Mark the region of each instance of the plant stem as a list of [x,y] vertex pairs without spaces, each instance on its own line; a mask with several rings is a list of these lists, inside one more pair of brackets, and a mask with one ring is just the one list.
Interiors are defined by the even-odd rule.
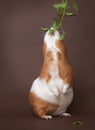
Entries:
[[57,30],[62,26],[65,15],[65,11],[64,9],[61,19],[60,17],[60,21],[57,27]]

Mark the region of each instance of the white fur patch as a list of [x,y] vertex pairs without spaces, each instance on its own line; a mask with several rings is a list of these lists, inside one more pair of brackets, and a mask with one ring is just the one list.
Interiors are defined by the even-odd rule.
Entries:
[[51,47],[57,50],[57,51],[61,51],[55,46],[56,40],[59,40],[60,38],[60,34],[57,30],[54,35],[49,34],[49,31],[47,31],[44,38],[44,42],[46,43],[47,47],[47,49],[51,48]]
[[54,35],[49,34],[49,31],[47,31],[44,38],[45,43],[49,46],[48,47],[55,43],[56,40],[59,40],[60,36],[59,32],[57,30]]

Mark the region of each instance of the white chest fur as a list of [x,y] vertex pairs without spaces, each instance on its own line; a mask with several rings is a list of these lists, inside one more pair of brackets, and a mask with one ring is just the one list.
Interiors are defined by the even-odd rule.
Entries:
[[[73,92],[72,88],[68,88],[67,93],[66,90],[66,84],[62,83],[59,78],[59,81],[58,78],[56,83],[56,80],[51,80],[49,84],[46,84],[48,83],[44,80],[39,79],[41,78],[37,78],[33,83],[32,87],[30,91],[37,95],[37,96],[43,100],[44,100],[50,103],[59,105],[60,106],[57,112],[56,114],[55,112],[55,115],[63,111],[65,112],[67,108],[70,104],[73,98]],[[60,86],[58,90],[58,86],[59,86],[61,85],[63,89],[66,93],[63,93],[61,89],[60,90]]]
[[[42,98],[42,99],[55,104],[60,104],[59,99],[61,98],[59,97],[64,97],[69,94],[70,94],[70,93],[72,90],[72,88],[68,88],[67,86],[69,85],[62,83],[63,82],[59,79],[60,80],[56,79],[58,80],[54,79],[56,80],[51,79],[48,84],[43,78],[43,80],[39,78],[37,78],[33,83],[30,91],[36,94],[38,97]],[[59,92],[58,93],[57,95],[55,91]],[[56,90],[54,90],[55,88]],[[63,87],[60,87],[61,86]]]

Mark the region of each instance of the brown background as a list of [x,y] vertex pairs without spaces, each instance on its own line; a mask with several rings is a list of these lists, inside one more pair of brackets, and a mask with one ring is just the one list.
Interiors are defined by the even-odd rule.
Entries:
[[[52,22],[51,18],[55,15],[55,11],[52,7],[53,3],[60,1],[61,0],[4,0],[0,0],[0,130],[20,130],[25,129],[29,130],[34,129],[39,129],[43,130],[45,129],[49,130],[53,129],[58,130],[58,129],[63,130],[61,129],[68,130],[76,130],[84,129],[89,130],[95,128],[95,38],[95,0],[78,0],[80,8],[78,13],[76,17],[66,18],[64,24],[64,28],[67,33],[65,39],[65,44],[68,49],[68,55],[72,65],[75,71],[75,86],[74,90],[75,94],[73,102],[68,111],[73,115],[71,118],[57,117],[49,121],[45,121],[38,118],[32,115],[31,108],[28,101],[28,93],[30,89],[32,82],[39,74],[41,69],[43,57],[42,54],[42,45],[44,34],[40,29],[42,27],[49,27]],[[76,126],[71,124],[75,121],[82,121],[84,125]]]

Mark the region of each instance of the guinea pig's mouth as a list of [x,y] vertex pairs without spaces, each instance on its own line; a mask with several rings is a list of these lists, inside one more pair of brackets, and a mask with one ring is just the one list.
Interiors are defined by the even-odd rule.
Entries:
[[52,35],[56,34],[55,33],[55,31],[53,27],[52,26],[49,30],[49,34]]

